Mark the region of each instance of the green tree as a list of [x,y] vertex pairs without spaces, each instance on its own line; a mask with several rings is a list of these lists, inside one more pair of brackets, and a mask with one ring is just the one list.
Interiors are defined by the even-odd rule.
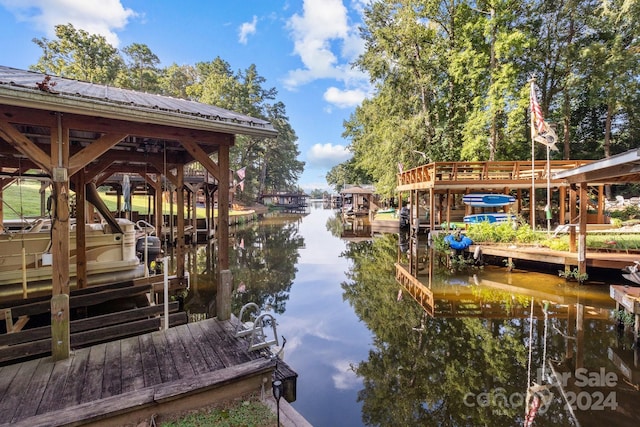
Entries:
[[40,39],[34,38],[33,42],[43,49],[43,54],[35,65],[30,67],[32,70],[95,83],[106,84],[113,84],[119,72],[123,67],[123,61],[117,49],[110,45],[103,36],[91,34],[81,29],[75,29],[72,24],[54,26],[57,40]]
[[125,55],[125,59],[126,67],[119,80],[119,86],[136,90],[155,93],[159,92],[159,73],[158,66],[160,62],[159,58],[155,55],[147,45],[134,43],[123,48],[122,51]]
[[185,99],[190,99],[191,97],[188,93],[188,89],[194,85],[198,79],[198,75],[195,67],[190,65],[185,65],[179,66],[174,63],[161,71],[159,78],[159,84],[161,92],[164,95]]
[[[556,127],[562,150],[556,157],[598,158],[632,148],[640,127],[638,76],[639,26],[633,25],[640,17],[638,2],[633,0],[600,1],[580,0],[565,2],[497,0],[418,0],[403,2],[383,0],[366,5],[361,33],[367,49],[354,65],[367,73],[375,87],[375,93],[362,103],[345,123],[344,136],[350,139],[350,148],[354,155],[353,163],[371,175],[383,195],[393,190],[398,162],[408,168],[427,161],[496,160],[529,159],[531,146],[528,108],[529,80],[535,76],[541,106],[546,120]],[[544,147],[536,143],[536,158],[544,158]],[[417,157],[416,152],[425,153],[423,158]]]
[[373,182],[372,178],[356,165],[354,160],[352,159],[332,167],[328,173],[327,173],[325,178],[328,184],[334,188],[338,193],[343,189],[345,185],[350,184],[358,185],[365,184],[369,184]]
[[244,190],[238,196],[240,200],[253,201],[265,192],[274,191],[293,190],[304,167],[304,163],[298,160],[299,152],[296,144],[297,138],[286,114],[286,109],[284,103],[276,101],[277,89],[265,87],[266,79],[259,74],[255,65],[251,65],[244,71],[232,72],[230,64],[219,57],[208,63],[199,63],[195,65],[199,76],[198,82],[188,88],[186,92],[201,102],[208,103],[255,117],[270,121],[279,134],[276,138],[258,138],[244,135],[236,137],[236,143],[231,152],[232,167],[238,169],[245,168]]

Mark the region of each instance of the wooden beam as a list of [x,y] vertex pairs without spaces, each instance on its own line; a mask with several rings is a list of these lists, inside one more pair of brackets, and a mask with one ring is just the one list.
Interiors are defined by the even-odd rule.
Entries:
[[[176,142],[185,137],[195,139],[210,146],[215,150],[220,145],[233,145],[233,135],[228,133],[208,131],[138,122],[133,122],[103,117],[96,117],[64,112],[65,123],[70,129],[101,133],[124,132],[131,135],[154,138],[168,141]],[[46,127],[52,126],[55,120],[49,111],[41,110],[36,110],[32,108],[4,105],[0,105],[0,117],[11,117],[11,122],[18,124],[35,125]]]
[[96,163],[92,164],[90,168],[85,172],[86,176],[85,178],[86,182],[90,182],[94,180],[99,175],[109,168],[109,167],[113,162],[113,160],[109,158],[102,158]]
[[[221,181],[221,174],[220,172],[223,168],[216,164],[202,148],[198,144],[194,139],[185,138],[180,141],[182,145],[191,155],[195,159],[210,173],[219,181]],[[220,146],[218,153],[220,158],[220,150],[224,147]],[[227,154],[230,147],[226,146]],[[228,175],[226,179],[228,182]],[[219,157],[219,162],[221,160]]]
[[72,156],[69,161],[69,175],[72,176],[79,170],[83,168],[88,164],[98,158],[119,142],[128,136],[126,133],[116,133],[114,134],[106,134],[102,136],[95,141]]
[[0,119],[0,136],[21,153],[30,159],[41,169],[50,173],[51,173],[51,157],[49,156],[35,144],[25,136],[18,131],[15,127],[5,120]]

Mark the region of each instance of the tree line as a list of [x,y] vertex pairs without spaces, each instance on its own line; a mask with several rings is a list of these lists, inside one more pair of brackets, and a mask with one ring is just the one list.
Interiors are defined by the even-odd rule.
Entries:
[[160,67],[160,60],[146,44],[134,43],[119,50],[109,44],[103,36],[88,33],[69,24],[55,26],[56,39],[34,38],[33,42],[41,48],[43,53],[31,70],[74,79],[180,98],[210,104],[271,122],[279,135],[274,138],[261,138],[242,135],[237,135],[235,144],[230,151],[231,169],[245,168],[244,190],[238,193],[237,198],[249,202],[256,200],[259,195],[270,192],[297,190],[297,181],[304,168],[304,162],[298,161],[297,137],[287,117],[285,104],[277,100],[277,89],[266,86],[266,79],[260,75],[254,64],[243,70],[233,71],[229,63],[218,57],[209,62],[199,62],[193,65],[178,65],[174,63],[166,67]]
[[[552,156],[557,159],[599,159],[637,147],[640,134],[640,36],[640,2],[636,0],[570,0],[564,1],[530,0],[418,0],[406,1],[380,0],[366,5],[361,33],[366,49],[353,65],[369,76],[374,92],[354,112],[345,123],[343,136],[349,139],[354,158],[333,168],[327,175],[327,181],[338,189],[342,183],[375,182],[379,193],[391,195],[395,187],[399,163],[406,169],[431,161],[527,160],[531,158],[529,107],[529,82],[534,78],[537,96],[545,118],[557,132],[559,151]],[[536,143],[536,159],[546,159],[545,147]]]

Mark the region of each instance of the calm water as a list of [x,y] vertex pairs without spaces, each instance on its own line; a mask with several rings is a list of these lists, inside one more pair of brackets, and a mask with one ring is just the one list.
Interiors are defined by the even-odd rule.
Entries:
[[[358,234],[370,234],[360,223],[344,228],[333,211],[315,207],[306,215],[286,215],[270,218],[234,231],[231,261],[234,278],[233,312],[237,315],[242,304],[253,301],[269,309],[278,320],[278,334],[286,337],[285,361],[299,374],[295,407],[313,426],[524,426],[526,419],[527,383],[543,384],[533,402],[539,402],[538,409],[530,411],[534,426],[578,425],[585,426],[624,426],[638,425],[640,394],[632,385],[640,382],[640,359],[628,334],[620,334],[612,317],[614,305],[605,286],[588,286],[578,289],[557,276],[516,270],[508,274],[502,266],[468,270],[452,276],[428,250],[426,241],[407,239],[388,234],[362,240]],[[191,290],[185,301],[186,309],[196,315],[209,316],[215,306],[210,251],[203,246],[190,259],[192,275]],[[431,289],[418,295],[419,303],[395,279],[397,261]],[[568,400],[576,409],[567,408]]]

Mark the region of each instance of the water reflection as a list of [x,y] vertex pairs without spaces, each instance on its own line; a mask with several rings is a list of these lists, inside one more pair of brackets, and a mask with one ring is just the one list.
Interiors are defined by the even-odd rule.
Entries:
[[[400,236],[396,277],[403,286],[403,293],[413,298],[392,300],[389,291],[380,295],[381,281],[370,279],[369,267],[364,267],[365,274],[355,274],[356,280],[346,286],[359,289],[358,293],[346,292],[352,298],[367,294],[367,306],[374,305],[394,326],[383,325],[378,319],[366,320],[367,311],[358,313],[372,329],[376,337],[376,350],[356,371],[367,380],[359,398],[364,402],[363,418],[366,425],[524,425],[535,420],[536,425],[598,425],[615,419],[615,425],[634,425],[639,414],[634,403],[638,399],[637,386],[626,382],[617,355],[624,352],[627,358],[638,356],[630,347],[629,337],[619,335],[615,324],[610,317],[614,305],[606,289],[568,286],[563,279],[554,276],[528,272],[505,273],[505,268],[489,267],[474,269],[463,275],[452,275],[445,262],[418,237],[409,239],[409,248]],[[389,244],[378,238],[366,252],[377,253]],[[538,407],[527,384],[540,385]],[[391,255],[383,262],[375,258],[375,268],[391,265]],[[566,403],[577,407],[572,411]],[[385,273],[377,270],[378,278]],[[600,381],[607,376],[611,381]]]
[[[533,416],[534,425],[635,425],[640,414],[637,408],[640,360],[627,333],[620,334],[611,315],[614,305],[606,287],[572,286],[557,276],[495,267],[473,268],[461,274],[451,274],[439,255],[429,249],[426,235],[390,234],[372,236],[364,226],[346,224],[332,212],[314,208],[308,216],[273,218],[235,231],[231,259],[235,287],[232,311],[237,314],[243,303],[251,301],[278,313],[278,331],[288,339],[285,359],[298,373],[298,400],[293,404],[314,426],[349,426],[480,425],[503,426],[526,425],[527,384],[550,385]],[[199,273],[185,302],[186,308],[211,315],[215,290],[207,264],[211,249],[199,248],[192,265]],[[551,371],[559,375],[561,388],[552,383]],[[573,399],[574,411],[568,410],[565,401]],[[351,232],[360,229],[364,235],[352,236]]]
[[[285,312],[290,289],[297,271],[298,251],[304,244],[304,238],[297,231],[304,214],[281,214],[266,217],[263,221],[234,229],[231,240],[232,247],[229,254],[230,266],[233,275],[234,287],[232,306],[232,312],[238,314],[242,306],[248,302],[253,302],[259,305],[262,309],[281,314]],[[216,246],[212,243],[199,246],[189,254],[188,264],[191,275],[190,291],[185,301],[185,308],[191,315],[192,319],[215,316],[216,272],[213,253]]]

